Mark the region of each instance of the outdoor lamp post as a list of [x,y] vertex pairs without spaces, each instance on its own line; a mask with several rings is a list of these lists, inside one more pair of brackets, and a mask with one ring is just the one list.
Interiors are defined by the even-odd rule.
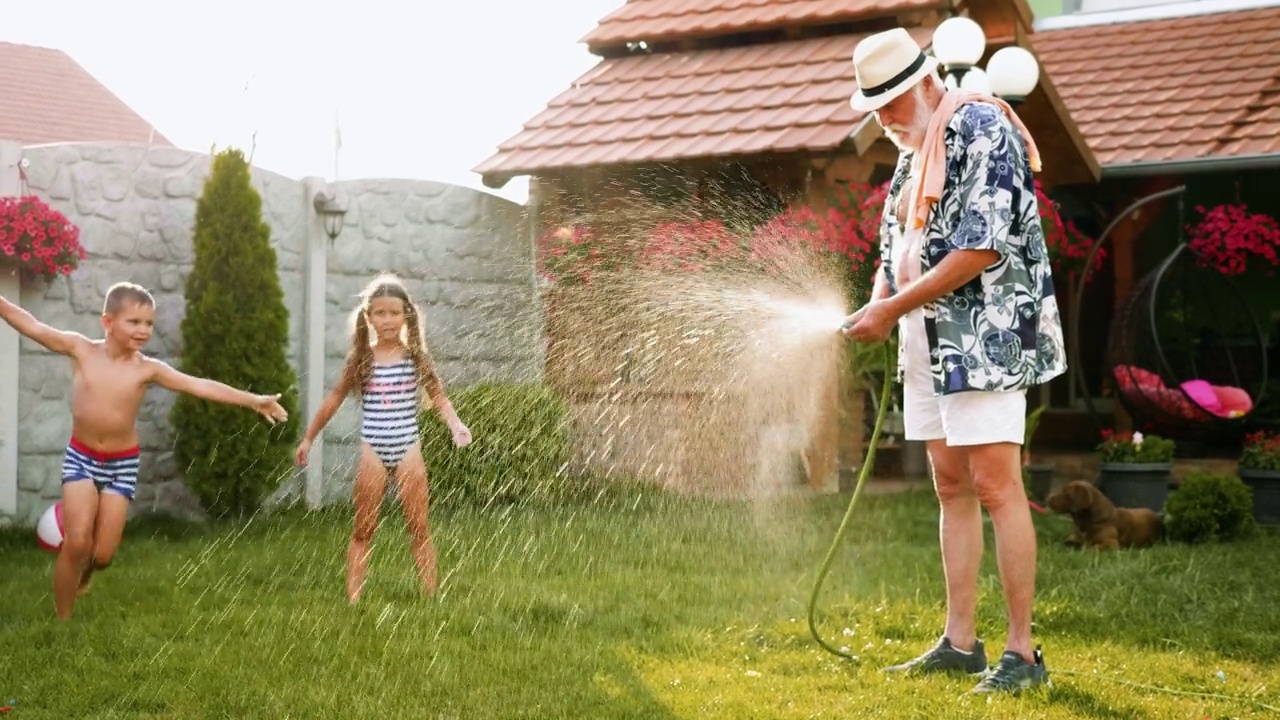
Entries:
[[935,30],[932,40],[932,50],[945,72],[944,81],[949,88],[959,88],[992,94],[1003,99],[1011,105],[1018,105],[1032,92],[1039,80],[1039,66],[1031,53],[1021,47],[1013,46],[1002,48],[993,54],[985,70],[976,66],[986,49],[986,36],[979,24],[967,17],[957,16],[943,21]]
[[336,192],[326,189],[317,192],[313,199],[313,206],[321,219],[326,234],[332,242],[344,229],[345,221],[344,217],[347,209],[344,204],[339,198]]

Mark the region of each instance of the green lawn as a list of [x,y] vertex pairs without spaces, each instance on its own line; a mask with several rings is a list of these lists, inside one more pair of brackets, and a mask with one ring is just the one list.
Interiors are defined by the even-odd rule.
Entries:
[[[848,496],[752,503],[715,503],[647,496],[547,509],[435,512],[433,522],[446,580],[442,602],[420,600],[398,515],[387,515],[362,606],[347,608],[342,595],[343,554],[351,517],[346,509],[262,517],[236,527],[190,526],[152,520],[132,525],[114,567],[100,576],[69,624],[54,623],[49,587],[53,556],[36,548],[32,531],[0,533],[3,654],[0,658],[0,700],[17,699],[13,719],[107,717],[192,718],[1204,718],[1273,716],[1249,703],[1175,696],[1112,683],[1112,677],[1194,691],[1249,695],[1280,706],[1280,584],[1275,567],[1280,537],[1268,534],[1232,546],[1166,547],[1096,556],[1061,547],[1068,521],[1037,516],[1042,541],[1036,626],[1051,672],[1058,671],[1051,692],[991,699],[966,696],[967,678],[885,678],[877,668],[915,654],[934,639],[942,623],[942,596],[933,499],[927,493],[865,497],[824,593],[821,629],[862,656],[857,664],[827,655],[809,638],[804,615],[814,573],[841,516]],[[994,655],[1004,644],[1003,613],[989,535],[979,625]]]

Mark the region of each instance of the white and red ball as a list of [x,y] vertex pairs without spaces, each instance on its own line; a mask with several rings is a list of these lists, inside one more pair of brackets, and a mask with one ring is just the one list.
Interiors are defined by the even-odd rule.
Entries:
[[54,552],[58,551],[62,543],[64,534],[64,526],[62,505],[60,501],[46,509],[39,519],[36,527],[38,543],[41,548]]

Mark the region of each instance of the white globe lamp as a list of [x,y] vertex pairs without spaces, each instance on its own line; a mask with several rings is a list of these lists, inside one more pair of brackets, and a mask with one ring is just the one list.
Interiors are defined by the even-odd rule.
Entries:
[[964,90],[976,92],[991,95],[993,91],[992,80],[987,71],[977,67],[970,69],[964,74],[959,83],[959,87]]
[[1034,89],[1039,81],[1039,67],[1037,61],[1029,51],[1017,46],[1010,46],[1001,49],[993,54],[987,65],[987,73],[990,79],[991,91],[996,95],[1012,103],[1022,102]]
[[986,46],[985,34],[978,23],[967,17],[956,16],[947,19],[938,25],[934,32],[931,45],[934,55],[948,73],[954,73],[961,75],[980,61]]

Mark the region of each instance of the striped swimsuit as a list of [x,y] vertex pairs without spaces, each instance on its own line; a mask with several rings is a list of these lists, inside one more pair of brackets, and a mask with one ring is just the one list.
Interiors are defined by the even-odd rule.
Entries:
[[407,358],[397,363],[389,365],[373,364],[372,375],[362,394],[362,439],[369,444],[387,468],[394,468],[419,438],[418,412],[418,388],[415,365]]
[[64,455],[62,470],[62,483],[86,480],[92,480],[99,492],[112,492],[132,501],[135,495],[140,453],[137,447],[117,452],[98,452],[72,437]]

